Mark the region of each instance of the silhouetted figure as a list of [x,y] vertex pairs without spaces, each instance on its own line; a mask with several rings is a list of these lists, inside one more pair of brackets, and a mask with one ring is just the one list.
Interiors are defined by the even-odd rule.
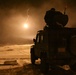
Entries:
[[51,8],[50,10],[46,11],[46,13],[44,19],[46,23],[49,27],[57,28],[58,27],[62,27],[66,25],[68,21],[68,16],[64,14],[63,15],[60,11],[56,11],[55,8]]
[[53,25],[55,23],[54,19],[55,13],[55,9],[53,8],[47,11],[46,12],[44,19],[47,25],[50,26],[48,25]]
[[58,49],[58,47],[62,45],[63,43],[63,34],[64,34],[62,30],[67,23],[68,21],[68,16],[67,15],[60,12],[61,11],[56,11],[55,8],[51,8],[50,10],[46,11],[46,13],[44,17],[45,23],[46,21],[46,27],[45,25],[44,30],[48,31],[48,39],[50,39],[50,41],[48,41],[49,49],[50,51],[51,49],[51,53],[54,53],[52,52],[57,53]]

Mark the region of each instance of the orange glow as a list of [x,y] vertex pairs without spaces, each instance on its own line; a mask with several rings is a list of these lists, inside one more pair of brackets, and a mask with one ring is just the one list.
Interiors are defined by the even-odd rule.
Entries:
[[25,23],[24,26],[24,28],[28,29],[29,27],[27,23]]

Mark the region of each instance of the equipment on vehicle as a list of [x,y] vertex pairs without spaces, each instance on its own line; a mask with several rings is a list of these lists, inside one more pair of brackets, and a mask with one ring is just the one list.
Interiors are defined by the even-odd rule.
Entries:
[[[30,50],[31,56],[31,63],[34,64],[35,64],[35,59],[36,61],[39,57],[41,60],[41,70],[44,74],[44,72],[48,72],[49,68],[49,67],[54,68],[54,66],[59,65],[68,65],[72,68],[70,69],[76,70],[76,28],[71,28],[61,27],[61,26],[59,27],[60,24],[62,24],[62,26],[65,26],[67,22],[68,20],[68,18],[65,20],[64,19],[63,17],[61,17],[63,14],[61,15],[60,15],[61,13],[58,15],[57,13],[54,18],[55,18],[56,23],[55,22],[56,25],[56,27],[52,27],[51,25],[53,24],[47,25],[45,26],[43,30],[39,30],[36,35],[36,37],[37,38],[33,39],[34,43],[34,46],[33,44]],[[64,13],[64,18],[65,17],[67,17],[65,14]],[[56,24],[57,23],[58,21],[58,24]],[[53,25],[55,26],[54,23]],[[60,17],[62,18],[60,19]],[[63,21],[67,21],[65,22]]]

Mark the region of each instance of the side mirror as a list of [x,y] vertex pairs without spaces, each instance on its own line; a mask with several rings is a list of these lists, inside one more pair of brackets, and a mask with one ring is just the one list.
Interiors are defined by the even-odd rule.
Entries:
[[33,39],[34,44],[36,41],[36,39]]

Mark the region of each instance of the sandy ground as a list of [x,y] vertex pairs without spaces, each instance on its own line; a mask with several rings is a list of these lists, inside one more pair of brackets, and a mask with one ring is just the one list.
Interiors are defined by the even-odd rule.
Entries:
[[[37,64],[36,65],[32,65],[30,61],[30,46],[32,45],[13,45],[9,46],[6,46],[0,47],[0,64],[1,62],[0,69],[0,75],[45,75],[41,73],[40,70],[40,65],[38,61],[36,62]],[[70,70],[66,70],[56,67],[56,68],[52,70],[50,68],[49,71],[46,75],[76,75],[76,73]],[[11,61],[12,60],[17,60],[18,64],[16,65],[5,65],[3,64],[5,60],[6,61]]]

